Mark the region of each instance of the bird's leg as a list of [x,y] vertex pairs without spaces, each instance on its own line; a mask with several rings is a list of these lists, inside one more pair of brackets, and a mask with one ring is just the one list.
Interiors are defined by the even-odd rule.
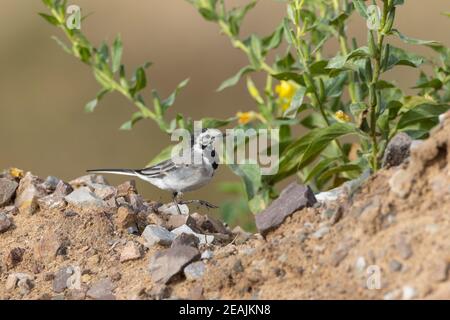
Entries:
[[206,201],[202,200],[188,200],[180,202],[180,204],[184,204],[186,205],[191,204],[195,204],[209,208],[214,209],[218,208],[218,206],[212,204]]
[[181,215],[182,214],[181,212],[177,198],[178,196],[178,192],[174,192],[173,195],[173,201],[176,206],[178,213],[179,214]]

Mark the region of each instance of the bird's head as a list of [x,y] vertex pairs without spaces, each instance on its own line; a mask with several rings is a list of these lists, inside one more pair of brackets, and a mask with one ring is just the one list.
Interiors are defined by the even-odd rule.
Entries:
[[203,148],[203,149],[207,147],[212,145],[223,137],[223,133],[220,130],[216,129],[212,129],[204,128],[197,136],[195,140],[195,143]]

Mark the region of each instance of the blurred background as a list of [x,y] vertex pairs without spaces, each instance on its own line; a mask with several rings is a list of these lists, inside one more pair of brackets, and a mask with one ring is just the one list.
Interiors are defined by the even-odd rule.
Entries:
[[[51,39],[51,35],[64,36],[36,14],[46,10],[39,0],[0,0],[0,168],[17,167],[43,177],[53,175],[68,180],[83,175],[86,169],[101,167],[142,167],[169,143],[170,139],[149,120],[141,121],[133,131],[118,131],[119,126],[129,119],[135,108],[118,94],[111,94],[104,99],[93,114],[83,113],[84,105],[94,98],[99,88],[89,68],[67,54]],[[82,25],[82,31],[95,45],[104,40],[113,41],[116,34],[120,33],[124,42],[124,62],[129,71],[146,61],[155,63],[147,73],[151,88],[155,88],[164,96],[168,95],[182,79],[190,78],[191,82],[178,98],[173,109],[195,119],[205,116],[224,118],[234,115],[238,111],[248,111],[254,107],[243,81],[237,86],[219,93],[215,91],[223,80],[234,74],[247,63],[246,57],[239,51],[232,48],[227,38],[219,34],[217,26],[202,19],[194,8],[184,0],[74,0],[69,2],[82,8],[83,14],[93,13]],[[408,36],[441,41],[450,46],[450,20],[439,13],[450,10],[449,0],[408,0],[398,11],[396,27]],[[261,0],[245,21],[242,32],[243,36],[253,33],[268,34],[278,25],[285,13],[285,3],[273,0]],[[239,180],[224,166],[211,185],[187,196],[191,199],[204,199],[214,203],[223,203],[230,196],[219,191],[219,182]],[[388,80],[397,82],[405,91],[414,85],[414,70],[402,67],[387,75]],[[171,196],[139,181],[138,189],[147,199],[168,201]],[[361,42],[365,41],[366,29],[359,17],[353,16],[349,33]],[[231,6],[245,4],[246,0],[225,1]],[[421,48],[414,48],[419,54],[432,55],[431,51]],[[111,176],[107,179],[116,185],[124,178]],[[332,42],[328,47],[331,56],[336,47]],[[405,46],[394,40],[395,45]]]

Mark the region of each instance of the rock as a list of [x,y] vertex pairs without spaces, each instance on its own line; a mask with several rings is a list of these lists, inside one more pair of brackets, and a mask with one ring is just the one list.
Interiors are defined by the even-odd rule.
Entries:
[[246,242],[251,238],[252,234],[243,230],[240,226],[236,226],[232,231],[232,233],[234,236],[234,243],[238,245],[244,244]]
[[35,259],[41,262],[45,263],[49,263],[54,261],[59,251],[63,244],[60,240],[56,233],[51,231],[46,231],[40,241],[34,246],[34,255]]
[[389,185],[392,192],[396,195],[401,198],[405,198],[409,193],[412,185],[412,179],[411,177],[405,169],[399,169],[399,170],[395,172],[389,180]]
[[409,300],[413,299],[417,296],[417,292],[415,288],[411,286],[404,286],[402,289],[402,299],[405,300]]
[[74,268],[70,266],[66,266],[59,269],[55,276],[53,280],[52,287],[53,291],[57,293],[61,293],[65,291],[68,287],[68,281],[74,273]]
[[173,234],[178,235],[182,234],[183,233],[195,235],[199,240],[200,244],[211,244],[214,240],[214,236],[210,235],[207,235],[199,234],[193,231],[189,226],[185,225],[182,226],[173,230],[172,231]]
[[361,257],[358,257],[355,263],[355,268],[358,273],[362,273],[365,272],[367,264],[365,258],[363,256],[359,256]]
[[391,291],[385,294],[383,298],[385,300],[397,300],[401,297],[402,293],[402,291],[398,289]]
[[146,246],[150,247],[155,245],[156,244],[162,245],[165,246],[169,246],[175,238],[175,234],[174,234],[170,232],[166,229],[160,226],[154,225],[147,225],[142,234],[142,236],[145,240],[146,244]]
[[61,196],[66,196],[73,192],[73,188],[68,184],[63,181],[60,181],[57,185],[55,189],[54,194]]
[[[175,204],[173,203],[168,203],[170,204],[165,204],[159,207],[158,207],[157,211],[161,214],[172,215],[177,215],[179,214]],[[181,212],[181,214],[186,215],[190,214],[189,213],[189,208],[188,206],[183,204],[184,205],[178,205],[179,208]]]
[[128,261],[140,259],[142,256],[142,249],[139,245],[132,241],[129,241],[122,250],[121,253],[120,258],[120,262],[126,262]]
[[165,285],[157,284],[153,286],[152,285],[151,291],[150,289],[147,293],[148,297],[156,300],[160,300],[169,298],[170,296],[171,291],[169,287]]
[[173,277],[182,271],[184,267],[190,263],[199,259],[200,257],[200,252],[195,248],[188,246],[177,246],[165,250],[157,252],[150,260],[149,267],[149,271],[153,281],[157,283],[164,284],[168,283]]
[[94,283],[91,287],[87,292],[87,296],[93,299],[98,300],[114,300],[116,299],[113,293],[114,288],[114,284],[108,279],[103,279]]
[[402,267],[402,264],[398,261],[394,259],[389,262],[389,268],[391,272],[396,272],[401,271]]
[[243,268],[242,261],[239,259],[237,259],[234,264],[233,267],[233,271],[237,273],[240,273],[244,271],[244,266]]
[[33,284],[34,277],[28,274],[24,273],[14,273],[9,275],[6,281],[5,288],[7,291],[11,291],[15,289],[17,285],[20,289],[21,294],[28,294],[31,289],[32,289],[34,285]]
[[344,188],[343,187],[339,187],[328,191],[322,192],[321,192],[315,195],[317,202],[327,204],[332,203],[338,200],[341,195],[345,194]]
[[169,215],[167,222],[165,224],[168,230],[172,230],[177,228],[183,225],[186,225],[194,229],[196,225],[196,221],[189,215]]
[[293,213],[306,207],[309,207],[317,203],[314,194],[310,188],[296,183],[292,183],[282,191],[278,199],[274,200],[270,206],[262,212],[256,215],[256,225],[260,233],[263,235],[267,234],[271,230],[278,227],[285,219]]
[[404,162],[408,158],[410,154],[410,148],[412,141],[408,134],[404,133],[405,132],[400,132],[393,137],[388,144],[385,151],[382,162],[382,166],[388,168],[393,166],[397,166]]
[[223,225],[221,221],[218,220],[207,215],[201,215],[197,213],[195,213],[190,216],[195,220],[195,225],[199,228],[200,228],[202,232],[209,233],[213,233],[228,234],[230,233],[228,229]]
[[205,265],[202,261],[198,261],[190,264],[184,268],[184,274],[187,280],[192,281],[198,280],[202,278],[204,274],[206,269]]
[[22,262],[24,253],[25,253],[25,249],[18,247],[11,249],[7,256],[5,262],[7,269],[11,269],[15,267]]
[[19,210],[20,214],[32,214],[36,212],[39,206],[37,200],[42,197],[46,196],[46,192],[40,185],[40,180],[29,172],[20,181],[16,194],[15,205]]
[[0,207],[5,205],[5,204],[9,203],[19,185],[17,182],[4,178],[0,178]]
[[128,196],[129,202],[129,203],[132,208],[136,213],[146,210],[146,206],[144,204],[144,200],[142,196],[133,193]]
[[197,248],[199,245],[200,241],[197,236],[193,235],[195,234],[181,233],[180,235],[176,236],[176,237],[173,241],[171,246],[173,247],[182,245],[183,246],[191,246]]
[[94,189],[94,194],[99,198],[106,201],[110,199],[115,197],[117,194],[117,190],[115,187],[107,185],[95,183],[90,186]]
[[53,176],[48,176],[44,182],[40,185],[46,190],[47,193],[53,193],[55,190],[59,182],[61,182],[62,181],[58,178]]
[[59,195],[55,193],[50,195],[49,195],[42,198],[38,199],[38,204],[42,211],[43,210],[63,210],[66,206],[66,201],[64,200],[64,196]]
[[324,226],[320,228],[312,234],[312,237],[316,239],[320,239],[324,237],[325,235],[329,233],[330,229],[330,227],[328,226]]
[[202,252],[201,257],[202,260],[210,260],[212,259],[214,255],[212,251],[210,250],[204,250],[206,251]]
[[32,278],[27,276],[28,277],[23,277],[18,279],[17,286],[19,288],[19,292],[23,295],[27,295],[33,288],[34,287],[34,283]]
[[117,226],[121,229],[127,229],[131,227],[136,226],[137,221],[137,217],[133,210],[128,206],[123,206],[119,207],[115,221]]
[[198,286],[194,286],[189,292],[188,296],[188,300],[203,300],[205,299],[203,294],[204,290],[204,288],[200,285],[196,285]]
[[1,209],[0,210],[0,214],[5,214],[5,215],[10,217],[11,216],[16,216],[19,212],[18,208],[14,206],[8,206]]
[[12,224],[9,218],[4,213],[0,213],[0,233],[6,232],[10,227]]
[[129,195],[130,194],[137,193],[136,184],[134,180],[130,180],[132,181],[127,181],[117,186],[117,197],[125,197]]
[[86,209],[94,209],[105,210],[109,208],[109,207],[105,201],[98,197],[93,193],[92,193],[88,187],[82,187],[77,189],[68,195],[64,198],[69,204],[77,208]]
[[69,182],[69,184],[75,188],[77,188],[85,186],[89,186],[93,188],[93,185],[98,184],[109,185],[109,184],[105,178],[101,175],[93,174],[89,174],[91,175],[86,175],[75,179]]
[[395,239],[395,246],[401,258],[406,260],[407,259],[411,257],[413,253],[410,244],[408,243],[403,235],[398,235]]

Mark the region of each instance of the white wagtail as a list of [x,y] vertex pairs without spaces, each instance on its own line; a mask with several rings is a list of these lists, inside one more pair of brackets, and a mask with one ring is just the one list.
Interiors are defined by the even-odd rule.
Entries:
[[106,173],[131,176],[137,177],[163,190],[172,192],[173,200],[179,213],[181,213],[180,209],[178,205],[183,204],[197,203],[210,208],[218,208],[204,200],[195,200],[179,202],[184,192],[192,191],[200,188],[207,184],[212,178],[219,164],[219,157],[214,146],[217,139],[223,136],[222,132],[216,129],[208,129],[204,128],[198,135],[192,135],[190,143],[190,157],[187,157],[185,162],[171,159],[167,160],[153,166],[142,169],[103,169],[87,170],[91,173]]

